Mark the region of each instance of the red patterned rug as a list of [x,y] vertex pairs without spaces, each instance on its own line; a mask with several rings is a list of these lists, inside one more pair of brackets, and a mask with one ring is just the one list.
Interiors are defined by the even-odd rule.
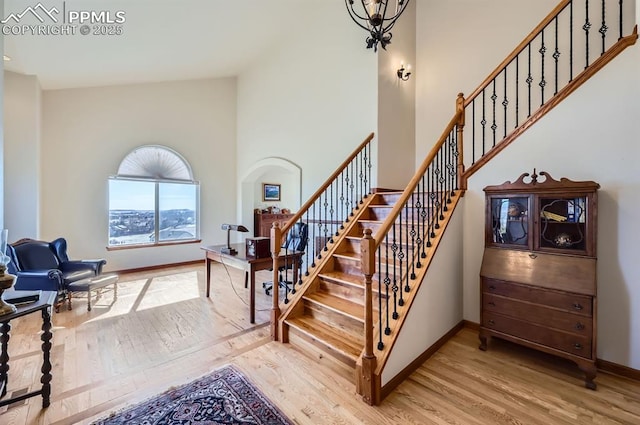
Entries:
[[171,425],[206,424],[210,425],[223,424],[292,425],[291,421],[281,412],[256,388],[250,383],[244,375],[232,366],[226,366],[204,377],[183,386],[173,389],[142,403],[125,409],[93,423],[95,425],[109,424],[146,425],[162,424]]

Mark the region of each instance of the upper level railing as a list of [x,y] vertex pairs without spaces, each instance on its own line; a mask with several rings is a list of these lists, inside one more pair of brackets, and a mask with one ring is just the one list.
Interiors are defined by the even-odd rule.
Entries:
[[[295,293],[298,285],[302,284],[302,275],[308,275],[308,267],[314,267],[317,261],[322,258],[327,246],[350,219],[366,197],[371,193],[371,173],[372,169],[371,146],[374,135],[372,132],[343,162],[285,225],[281,228],[276,224],[271,231],[271,247],[279,247],[284,245],[288,233],[296,223],[301,223],[307,226],[307,245],[304,250],[297,281],[292,282],[292,285],[283,287],[285,304],[289,303],[289,295]],[[272,338],[277,338],[277,319],[280,315],[278,286],[276,283],[273,288],[272,321]],[[273,262],[274,266],[273,282],[278,282],[278,253],[274,252]]]
[[461,185],[466,188],[466,180],[471,175],[590,77],[629,45],[634,44],[637,38],[637,30],[628,16],[633,14],[633,3],[621,0],[563,0],[464,101],[467,126],[465,133],[466,168]]

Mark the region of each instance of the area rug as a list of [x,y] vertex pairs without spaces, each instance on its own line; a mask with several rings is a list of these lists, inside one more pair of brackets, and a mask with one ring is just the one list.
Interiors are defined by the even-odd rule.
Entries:
[[172,389],[147,401],[112,414],[107,418],[96,421],[93,425],[125,424],[130,425],[175,425],[203,424],[214,425],[219,424],[232,425],[237,424],[278,425],[282,424],[291,425],[291,421],[270,402],[258,389],[253,386],[241,372],[231,366],[226,366],[206,376],[180,387]]

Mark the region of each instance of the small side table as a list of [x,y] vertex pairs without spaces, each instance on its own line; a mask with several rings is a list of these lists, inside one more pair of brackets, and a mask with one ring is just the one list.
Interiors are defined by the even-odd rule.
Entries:
[[[50,383],[52,379],[51,371],[52,367],[50,360],[51,341],[52,337],[51,328],[51,313],[56,297],[56,292],[50,291],[42,291],[38,301],[28,304],[17,306],[17,311],[0,317],[0,407],[38,395],[42,395],[43,400],[42,404],[43,408],[50,406],[50,401],[51,387]],[[43,321],[41,338],[43,355],[42,376],[40,381],[42,384],[42,389],[9,399],[1,399],[7,394],[9,364],[8,343],[10,338],[11,320],[33,313],[41,311]]]

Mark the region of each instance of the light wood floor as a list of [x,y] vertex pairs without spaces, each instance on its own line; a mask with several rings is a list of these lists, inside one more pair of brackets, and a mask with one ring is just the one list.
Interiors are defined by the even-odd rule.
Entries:
[[[296,424],[640,424],[640,383],[603,373],[597,376],[598,391],[584,389],[579,371],[570,363],[494,339],[487,352],[478,351],[477,333],[468,329],[462,330],[395,391],[379,407],[369,407],[355,394],[351,376],[344,376],[324,358],[306,354],[288,345],[270,342],[268,324],[270,298],[258,289],[256,325],[249,324],[248,309],[234,293],[247,300],[242,272],[216,264],[212,269],[212,299],[204,298],[204,266],[186,266],[167,270],[121,276],[117,301],[110,293],[104,295],[88,313],[83,299],[74,300],[74,310],[54,314],[52,403],[48,409],[41,409],[41,398],[37,397],[0,409],[0,424],[63,424],[88,423],[113,411],[155,395],[173,386],[185,383],[225,364],[234,363]],[[9,394],[38,388],[41,363],[39,317],[33,316],[12,322]],[[263,273],[258,281],[269,279],[269,273]]]

